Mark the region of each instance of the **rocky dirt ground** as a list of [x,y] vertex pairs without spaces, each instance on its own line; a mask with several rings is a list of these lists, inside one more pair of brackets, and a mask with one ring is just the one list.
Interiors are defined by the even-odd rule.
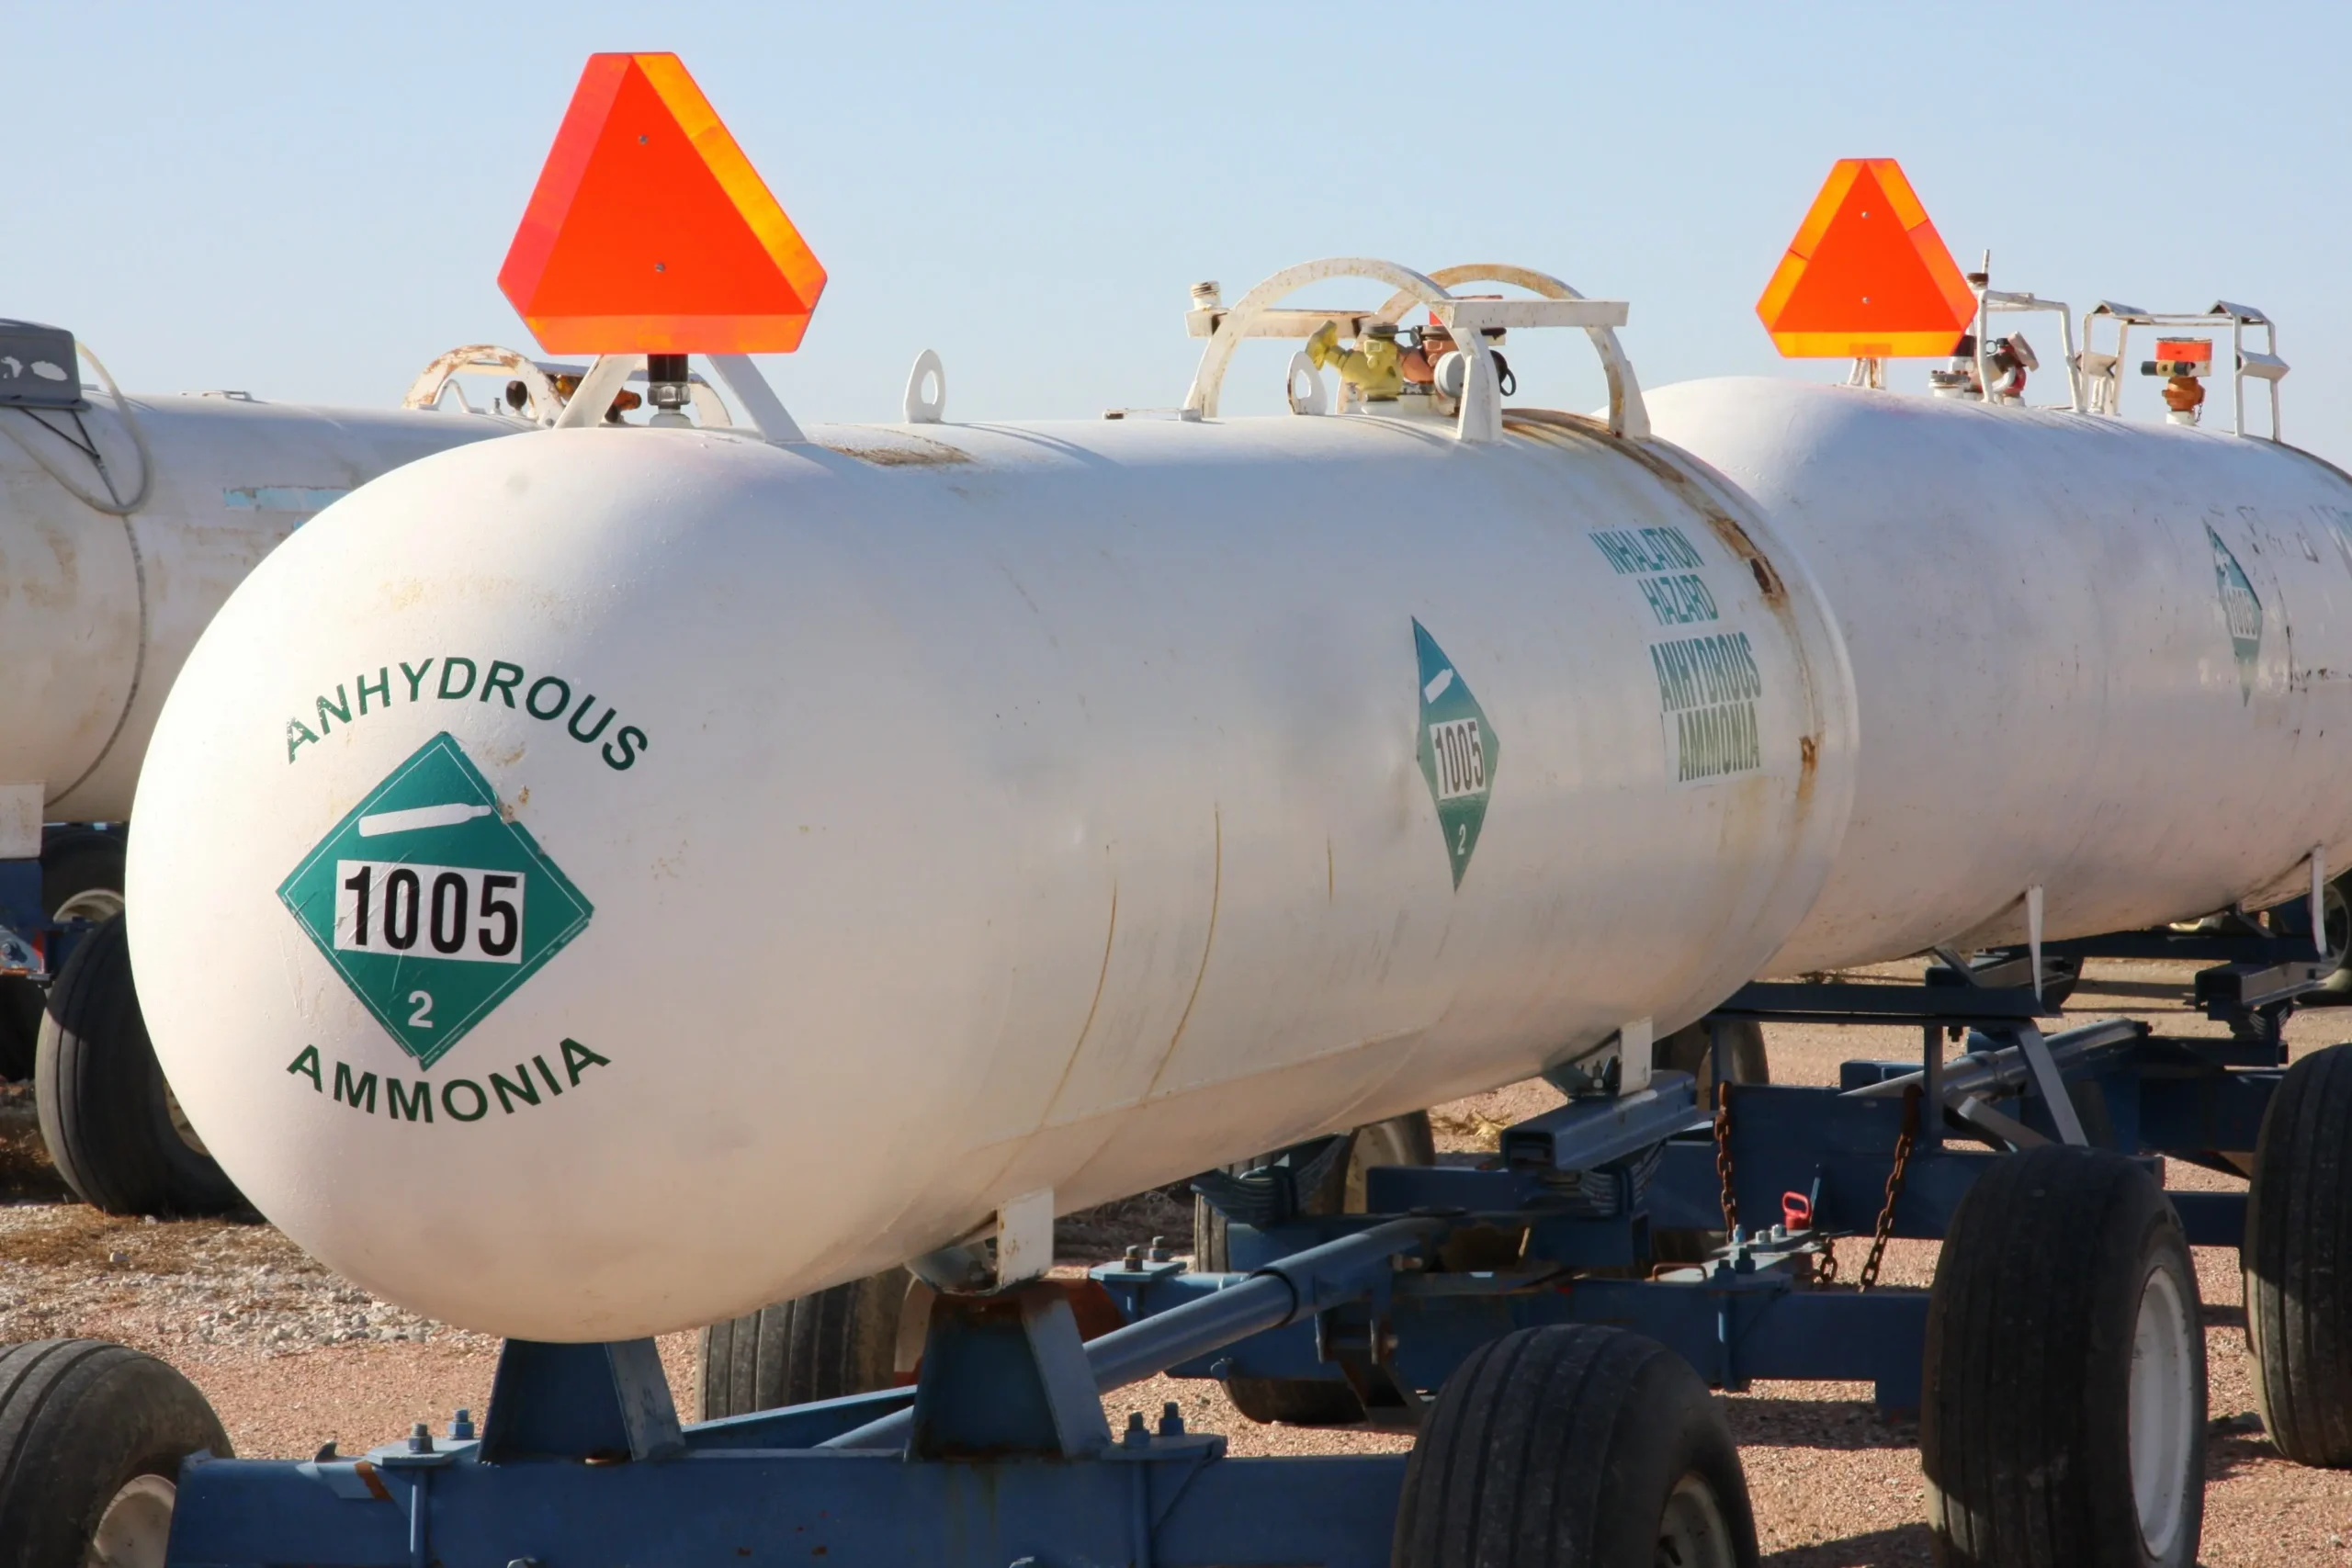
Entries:
[[[164,1358],[188,1374],[217,1407],[240,1454],[306,1457],[332,1438],[351,1451],[486,1402],[496,1341],[419,1318],[344,1282],[262,1223],[115,1220],[68,1201],[42,1156],[28,1089],[0,1085],[0,1342],[82,1334],[120,1340]],[[1855,1568],[1929,1562],[1916,1428],[1879,1421],[1865,1384],[1780,1384],[1727,1398],[1770,1568]],[[2352,1474],[2301,1470],[2277,1457],[2255,1416],[2234,1252],[2200,1248],[2198,1260],[2210,1358],[2209,1492],[2201,1562],[2215,1568],[2352,1562]],[[1403,1448],[1394,1435],[1250,1427],[1232,1416],[1216,1385],[1159,1379],[1114,1395],[1114,1420],[1176,1400],[1191,1427],[1227,1431],[1240,1454]],[[1092,1261],[1156,1233],[1188,1245],[1190,1211],[1171,1190],[1064,1220],[1058,1242],[1067,1263]],[[2171,1033],[2211,1028],[2175,1002],[2186,971],[2149,964],[2098,964],[2069,1012],[2145,1016]],[[1831,1082],[1847,1056],[1909,1057],[1917,1046],[1908,1031],[1859,1032],[1786,1028],[1770,1034],[1771,1068],[1781,1082]],[[1440,1146],[1458,1154],[1491,1147],[1498,1128],[1555,1100],[1541,1085],[1520,1085],[1439,1109]],[[2352,1009],[2300,1013],[2289,1032],[2298,1053],[2352,1037]],[[669,1335],[662,1346],[682,1411],[695,1408],[694,1335]],[[1895,1243],[1884,1271],[1889,1283],[1927,1284],[1935,1265],[1933,1244]],[[2172,1185],[2222,1185],[2224,1179],[2175,1165]],[[1867,1244],[1844,1243],[1844,1273],[1853,1276]]]

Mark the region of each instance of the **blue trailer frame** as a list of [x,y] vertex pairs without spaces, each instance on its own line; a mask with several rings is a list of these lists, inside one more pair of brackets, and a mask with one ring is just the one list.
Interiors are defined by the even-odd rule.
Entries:
[[[1715,1014],[1717,1025],[1758,1019],[1914,1023],[1922,1031],[1919,1063],[1849,1062],[1838,1088],[1731,1085],[1712,1114],[1685,1074],[1664,1072],[1632,1092],[1590,1092],[1503,1133],[1498,1156],[1475,1167],[1374,1168],[1365,1214],[1304,1216],[1296,1198],[1333,1149],[1319,1140],[1222,1187],[1234,1272],[1201,1274],[1157,1247],[1092,1270],[1127,1325],[1084,1343],[1065,1294],[1035,1282],[991,1294],[939,1297],[913,1387],[682,1427],[652,1342],[504,1345],[488,1416],[351,1458],[273,1462],[193,1457],[183,1470],[168,1560],[178,1566],[331,1562],[356,1568],[823,1561],[823,1568],[1125,1563],[1136,1568],[1312,1563],[1385,1568],[1408,1461],[1402,1454],[1238,1460],[1221,1437],[1187,1432],[1174,1405],[1114,1430],[1102,1396],[1156,1373],[1346,1380],[1376,1422],[1410,1427],[1450,1371],[1478,1347],[1521,1326],[1572,1323],[1620,1325],[1668,1345],[1714,1386],[1736,1391],[1759,1379],[1867,1380],[1889,1411],[1918,1405],[1928,1291],[1824,1287],[1816,1275],[1838,1235],[1942,1236],[1968,1188],[2003,1152],[1955,1140],[1992,1126],[2019,1144],[2078,1132],[2088,1085],[2123,1152],[2231,1168],[2223,1154],[2252,1149],[2285,1060],[2279,1024],[2327,970],[2291,932],[2199,939],[2187,955],[2231,960],[2199,977],[2199,1000],[2237,1026],[2232,1040],[2164,1038],[2133,1022],[2098,1023],[2042,1040],[2052,989],[1984,986],[1951,970],[1924,986],[1749,986]],[[2236,1245],[2245,1225],[2243,1194],[2172,1194],[2193,1244]],[[1725,1243],[1702,1262],[1644,1274],[1652,1227],[1723,1231]],[[1959,1089],[1981,1101],[1969,1119],[1939,1113]],[[1971,1050],[1947,1062],[1942,1044],[1958,1031]]]

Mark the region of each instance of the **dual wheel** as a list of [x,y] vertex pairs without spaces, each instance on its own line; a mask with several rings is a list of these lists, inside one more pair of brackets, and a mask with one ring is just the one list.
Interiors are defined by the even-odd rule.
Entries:
[[118,1214],[209,1214],[243,1207],[243,1200],[191,1128],[155,1058],[133,984],[124,925],[123,888],[127,835],[119,829],[77,827],[50,829],[40,860],[42,912],[57,922],[92,922],[48,987],[21,976],[0,976],[0,1078],[34,1078],[36,1107],[51,1163],[77,1197],[106,1212]]
[[164,1077],[147,1032],[133,980],[124,915],[118,913],[83,938],[51,987],[38,1036],[35,1098],[42,1135],[54,1167],[78,1197],[105,1212],[117,1214],[215,1214],[243,1207],[240,1192],[202,1145]]

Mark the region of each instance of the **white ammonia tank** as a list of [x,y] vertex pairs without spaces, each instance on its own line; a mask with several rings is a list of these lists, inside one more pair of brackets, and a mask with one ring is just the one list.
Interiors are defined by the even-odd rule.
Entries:
[[431,413],[326,410],[265,403],[233,394],[129,398],[95,397],[83,410],[0,405],[0,625],[6,625],[6,678],[0,682],[0,783],[37,846],[41,820],[112,821],[127,817],[148,734],[182,660],[221,602],[261,558],[313,513],[371,478],[416,457],[518,428],[513,423]]
[[426,458],[344,500],[261,564],[202,638],[156,728],[131,851],[132,944],[143,993],[188,999],[148,1019],[180,1100],[239,1187],[300,1244],[360,1284],[452,1323],[541,1339],[605,1339],[693,1325],[892,1264],[969,1233],[1001,1205],[1048,1188],[1062,1209],[1120,1196],[1238,1156],[1514,1079],[1626,1031],[1679,1026],[1758,971],[1815,901],[1847,816],[1853,767],[1851,678],[1817,591],[1758,513],[1685,459],[1571,418],[1534,416],[1475,446],[1426,422],[1359,417],[813,429],[809,446],[663,429],[550,431]]
[[1809,565],[1834,609],[1855,671],[1861,739],[1855,805],[1823,897],[1769,966],[1782,975],[1905,955],[1941,942],[1971,947],[2028,937],[2027,889],[2041,887],[2049,938],[2121,931],[2307,891],[2312,851],[2339,871],[2352,859],[2352,479],[2315,457],[2271,441],[2101,417],[1765,379],[1695,381],[1649,394],[1653,427],[1740,484]]

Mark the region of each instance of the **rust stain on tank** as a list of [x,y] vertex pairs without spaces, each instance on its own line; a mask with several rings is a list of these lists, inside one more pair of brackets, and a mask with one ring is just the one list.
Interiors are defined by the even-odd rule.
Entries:
[[824,444],[828,449],[879,467],[935,467],[968,464],[974,461],[969,452],[925,436],[893,434],[888,442],[871,442],[860,444]]
[[1817,775],[1818,766],[1818,739],[1810,733],[1799,737],[1800,772],[1796,797],[1801,803],[1810,799]]

